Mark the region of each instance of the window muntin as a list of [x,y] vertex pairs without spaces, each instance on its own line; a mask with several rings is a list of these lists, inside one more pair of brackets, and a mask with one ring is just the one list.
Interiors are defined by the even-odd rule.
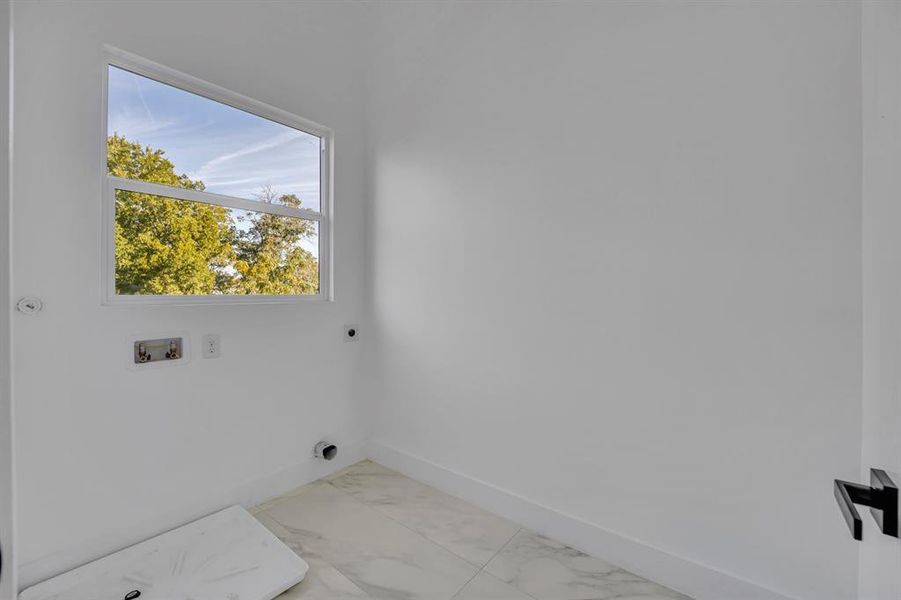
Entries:
[[[106,188],[107,208],[105,283],[107,302],[176,302],[277,299],[329,298],[329,266],[328,169],[330,133],[324,128],[209,84],[117,51],[107,68]],[[207,176],[211,184],[197,176]]]

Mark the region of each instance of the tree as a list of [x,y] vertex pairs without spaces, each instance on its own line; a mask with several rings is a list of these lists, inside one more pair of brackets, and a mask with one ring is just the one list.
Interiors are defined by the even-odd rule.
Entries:
[[[253,294],[314,294],[318,292],[319,276],[317,259],[299,244],[304,239],[313,240],[317,233],[314,222],[264,213],[254,213],[251,215],[238,217],[239,222],[250,223],[247,229],[236,228],[236,241],[235,248],[237,257],[235,267],[240,276],[236,281],[238,293]],[[265,186],[257,196],[257,201],[288,206],[298,208],[301,204],[300,198],[292,194],[278,196],[270,186]]]
[[[171,295],[215,293],[227,278],[226,270],[233,257],[231,218],[227,208],[199,203],[182,201],[136,192],[117,190],[115,229],[116,253],[116,291],[120,294],[166,294]],[[142,146],[117,135],[108,138],[108,168],[111,175],[197,190],[204,189],[203,183],[175,173],[174,165],[164,156],[164,151]]]
[[[250,213],[202,203],[185,201],[117,189],[115,228],[116,254],[116,293],[121,294],[161,294],[172,295],[195,294],[309,294],[318,292],[318,262],[313,254],[301,247],[301,241],[314,239],[316,231],[314,222],[264,213]],[[204,183],[176,173],[175,166],[164,156],[166,152],[114,135],[108,138],[108,167],[110,175],[203,191]],[[258,196],[259,201],[299,207],[302,201],[295,195],[279,195],[267,186]]]

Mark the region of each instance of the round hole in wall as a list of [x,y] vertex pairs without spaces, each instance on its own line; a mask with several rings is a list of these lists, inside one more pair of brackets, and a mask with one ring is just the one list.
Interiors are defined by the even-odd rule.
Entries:
[[337,456],[337,445],[328,441],[320,441],[315,445],[313,454],[315,458],[329,461],[333,459]]

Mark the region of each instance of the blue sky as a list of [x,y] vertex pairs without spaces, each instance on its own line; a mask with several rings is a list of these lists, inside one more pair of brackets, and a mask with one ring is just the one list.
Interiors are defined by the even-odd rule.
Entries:
[[115,67],[109,66],[108,131],[164,151],[178,172],[203,181],[208,191],[252,199],[263,186],[269,185],[279,194],[293,193],[300,197],[304,208],[319,210],[319,175],[320,141],[317,137],[234,108]]

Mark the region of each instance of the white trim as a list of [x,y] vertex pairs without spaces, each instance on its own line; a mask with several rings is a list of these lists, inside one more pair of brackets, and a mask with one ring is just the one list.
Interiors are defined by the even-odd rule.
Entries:
[[37,558],[20,565],[19,574],[20,588],[24,589],[42,581],[179,526],[236,503],[248,509],[311,482],[332,474],[365,458],[363,442],[339,443],[339,452],[336,459],[329,462],[307,456],[292,465],[226,490],[205,490],[198,496],[184,498],[177,510],[171,509],[163,513],[156,511],[145,519],[131,523],[126,527],[68,547],[60,551]]
[[369,440],[366,453],[373,461],[495,513],[582,551],[700,600],[793,600],[792,597],[684,557],[679,556],[616,532],[608,530],[488,483],[468,476],[395,448],[383,442]]
[[0,234],[0,342],[0,424],[2,445],[0,452],[1,471],[0,491],[4,496],[0,503],[3,508],[0,518],[0,549],[2,553],[2,564],[0,570],[0,600],[15,600],[18,590],[18,545],[16,465],[16,421],[14,387],[15,359],[11,352],[16,328],[12,310],[15,303],[12,284],[13,234],[14,209],[13,205],[14,83],[14,7],[12,2],[0,4],[4,14],[0,21],[5,27],[1,36],[6,54],[0,71],[7,84],[0,87],[3,97],[0,101],[0,139],[2,143],[0,150]]
[[320,293],[305,295],[264,295],[260,294],[208,295],[114,295],[103,302],[103,306],[111,307],[162,306],[193,306],[218,305],[271,304],[294,304],[307,302],[327,304],[330,300],[325,294],[321,287]]
[[[106,306],[242,304],[289,304],[301,302],[334,301],[333,272],[333,222],[334,196],[333,177],[334,133],[330,128],[176,70],[110,46],[104,45],[104,60],[102,64],[102,86],[100,151],[102,208],[101,275],[101,303]],[[304,132],[320,138],[320,210],[299,209],[218,194],[108,176],[106,167],[108,127],[108,68],[114,66]],[[319,257],[319,293],[303,295],[118,295],[115,291],[115,205],[113,188],[122,189],[247,210],[318,221]]]
[[150,182],[128,179],[112,176],[108,176],[110,192],[117,190],[129,191],[188,201],[244,210],[253,212],[273,214],[288,217],[314,221],[321,221],[322,217],[321,213],[312,210],[252,200],[231,196],[185,188],[181,188]]
[[108,45],[104,45],[105,62],[103,66],[112,65],[155,80],[233,107],[327,140],[333,134],[332,130],[325,126],[254,99],[131,53]]
[[[901,2],[861,2],[862,122],[861,156],[862,178],[862,363],[861,481],[868,481],[870,467],[884,468],[896,482],[901,478],[901,454],[897,453],[901,424],[895,381],[898,357],[897,339],[899,274],[897,268],[900,247],[897,238],[897,225],[901,217],[897,200],[901,187],[901,17]],[[862,600],[901,599],[901,544],[898,539],[882,535],[874,521],[864,516],[863,541],[858,544],[858,597]]]

